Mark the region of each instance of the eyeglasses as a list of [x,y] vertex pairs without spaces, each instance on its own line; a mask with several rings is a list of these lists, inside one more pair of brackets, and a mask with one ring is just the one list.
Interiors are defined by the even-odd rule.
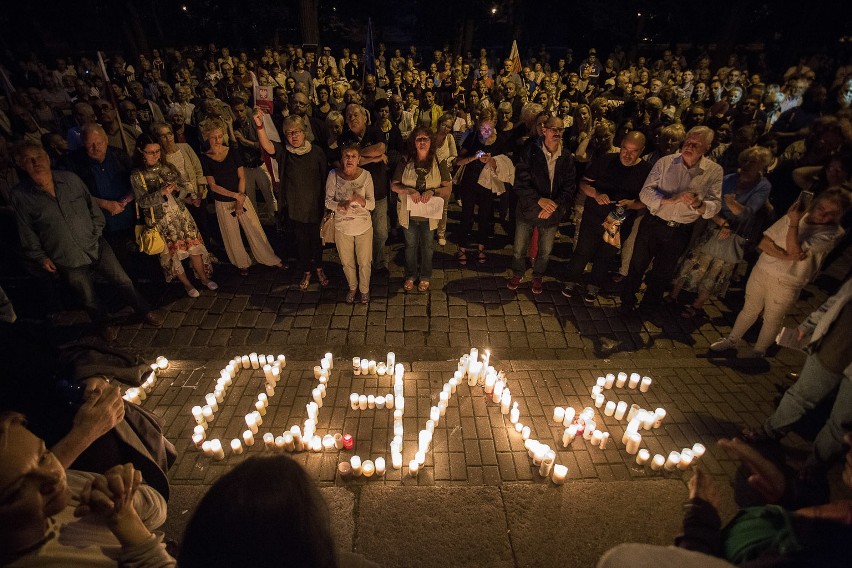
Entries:
[[565,128],[559,127],[544,127],[546,131],[547,130],[555,134],[561,134],[564,132]]
[[428,137],[417,137],[415,140],[415,142],[429,142],[432,140]]
[[293,137],[303,133],[305,131],[303,130],[290,130],[285,132],[286,137]]
[[165,130],[158,133],[158,137],[162,138],[165,137],[173,136],[175,134],[170,130]]
[[158,148],[158,149],[150,151],[144,151],[143,149],[142,153],[148,156],[153,156],[160,155],[162,150]]

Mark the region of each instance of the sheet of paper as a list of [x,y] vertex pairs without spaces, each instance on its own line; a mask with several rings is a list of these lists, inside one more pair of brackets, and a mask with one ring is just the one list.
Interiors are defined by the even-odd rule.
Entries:
[[431,197],[428,202],[415,203],[410,199],[407,200],[409,213],[410,215],[432,219],[441,219],[443,215],[444,200],[439,197]]
[[783,327],[776,338],[776,343],[780,346],[803,351],[805,346],[805,340],[799,340],[799,332],[798,328]]

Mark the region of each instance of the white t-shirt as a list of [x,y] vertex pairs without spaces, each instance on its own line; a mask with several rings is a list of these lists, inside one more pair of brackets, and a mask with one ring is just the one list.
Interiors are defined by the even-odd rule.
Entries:
[[[817,225],[808,223],[809,213],[801,218],[799,225],[799,240],[802,250],[807,254],[803,260],[784,260],[762,253],[755,267],[778,277],[781,282],[794,287],[803,287],[815,277],[823,260],[844,234],[844,230],[837,225]],[[786,239],[789,222],[789,217],[785,215],[764,232],[765,236],[772,240],[779,248],[786,249]]]
[[[325,204],[326,208],[335,211],[335,229],[349,236],[359,236],[371,228],[372,222],[370,211],[375,208],[374,187],[371,174],[363,168],[360,175],[353,180],[346,180],[337,175],[336,170],[332,170],[328,176],[326,184],[326,199]],[[351,203],[344,213],[337,210],[338,203],[350,200],[354,193],[365,199],[367,205],[363,207],[356,203]]]

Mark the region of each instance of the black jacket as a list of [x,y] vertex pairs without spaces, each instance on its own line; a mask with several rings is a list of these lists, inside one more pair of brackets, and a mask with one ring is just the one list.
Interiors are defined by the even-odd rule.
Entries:
[[[544,152],[542,138],[538,138],[525,145],[522,149],[516,167],[514,188],[518,198],[517,217],[524,222],[543,227],[556,226],[565,218],[573,205],[577,189],[575,164],[572,154],[563,146],[561,156],[557,159],[554,172],[554,182],[551,189],[550,177]],[[553,200],[559,207],[548,219],[539,219],[538,215],[542,211],[537,201],[543,197]]]

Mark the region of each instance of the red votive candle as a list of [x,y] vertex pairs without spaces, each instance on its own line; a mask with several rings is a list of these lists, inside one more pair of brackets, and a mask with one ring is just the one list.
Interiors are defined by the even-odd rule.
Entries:
[[352,450],[354,446],[354,439],[352,435],[350,434],[344,434],[343,437],[343,448],[346,450]]

